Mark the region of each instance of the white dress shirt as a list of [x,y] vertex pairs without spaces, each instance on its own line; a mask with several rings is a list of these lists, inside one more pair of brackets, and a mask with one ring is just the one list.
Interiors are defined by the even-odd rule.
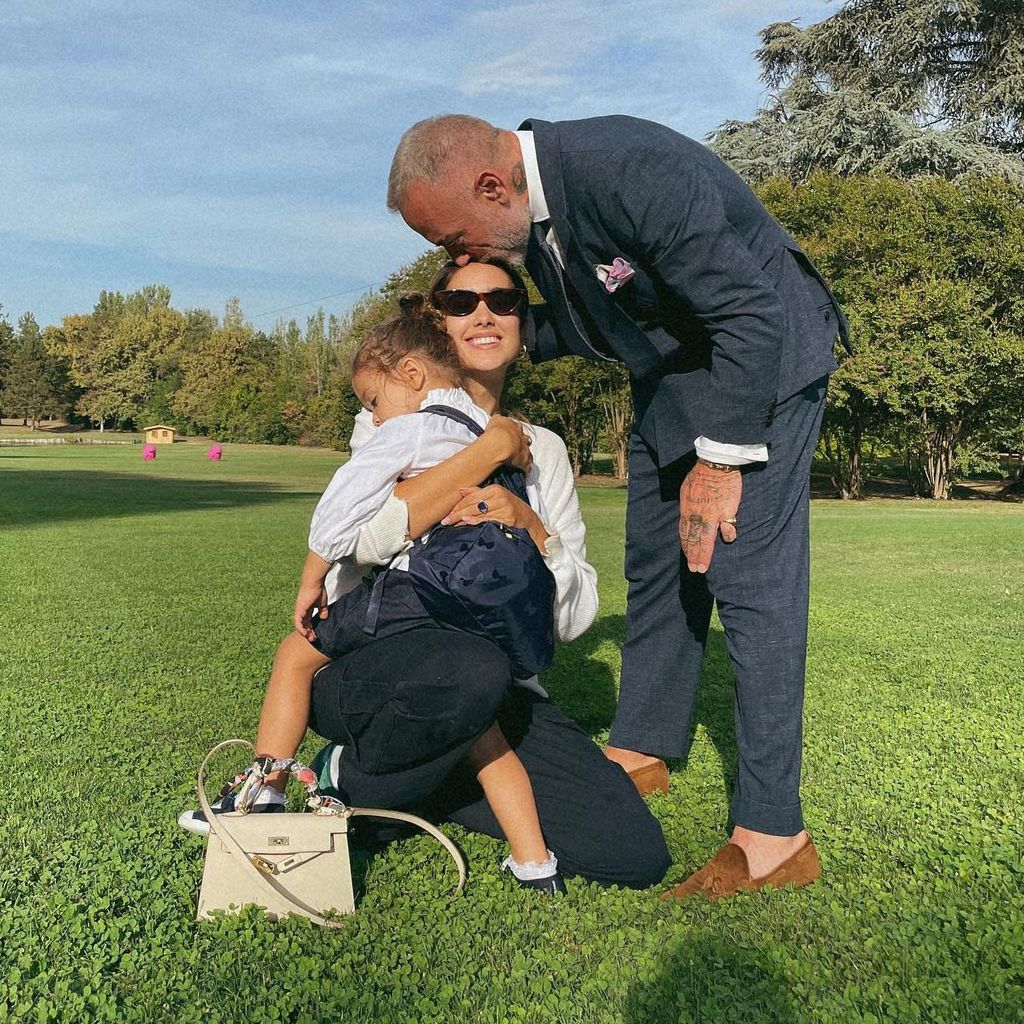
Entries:
[[[521,151],[527,185],[529,206],[533,223],[544,223],[551,220],[541,180],[533,135],[532,131],[515,131]],[[707,438],[702,435],[694,440],[694,447],[698,457],[726,465],[742,465],[754,462],[766,462],[769,458],[766,444],[748,446],[719,443]],[[549,225],[545,238],[560,268],[564,270],[565,264],[564,253],[553,226]]]

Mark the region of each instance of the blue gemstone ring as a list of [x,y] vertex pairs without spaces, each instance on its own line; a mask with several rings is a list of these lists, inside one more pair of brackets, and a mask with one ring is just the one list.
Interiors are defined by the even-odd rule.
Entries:
[[486,513],[489,507],[485,501],[482,500],[477,503],[477,508],[480,513]]

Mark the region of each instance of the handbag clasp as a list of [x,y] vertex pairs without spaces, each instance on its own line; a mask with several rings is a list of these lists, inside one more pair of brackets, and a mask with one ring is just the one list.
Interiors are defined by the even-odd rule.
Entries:
[[313,853],[308,856],[294,855],[279,861],[273,862],[259,855],[253,855],[250,859],[254,866],[266,875],[280,875],[303,863],[315,857],[319,854]]

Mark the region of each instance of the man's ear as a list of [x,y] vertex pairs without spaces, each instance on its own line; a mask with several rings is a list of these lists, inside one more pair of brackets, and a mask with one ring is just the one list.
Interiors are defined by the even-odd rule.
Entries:
[[478,174],[474,184],[474,194],[489,201],[496,201],[503,205],[508,205],[509,201],[508,188],[500,175],[492,170],[484,170]]

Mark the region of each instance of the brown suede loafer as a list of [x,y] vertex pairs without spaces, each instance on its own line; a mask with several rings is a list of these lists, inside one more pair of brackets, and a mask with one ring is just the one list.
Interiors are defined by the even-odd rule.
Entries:
[[732,843],[725,844],[710,861],[681,883],[660,895],[661,900],[682,899],[701,892],[713,901],[731,896],[741,891],[756,891],[769,886],[779,888],[789,885],[800,887],[810,884],[820,878],[820,863],[812,840],[808,837],[804,845],[789,858],[767,875],[760,878],[751,878],[746,855],[742,848]]
[[655,793],[667,795],[669,791],[669,776],[666,763],[660,759],[652,763],[644,765],[626,772],[640,794],[644,796]]

